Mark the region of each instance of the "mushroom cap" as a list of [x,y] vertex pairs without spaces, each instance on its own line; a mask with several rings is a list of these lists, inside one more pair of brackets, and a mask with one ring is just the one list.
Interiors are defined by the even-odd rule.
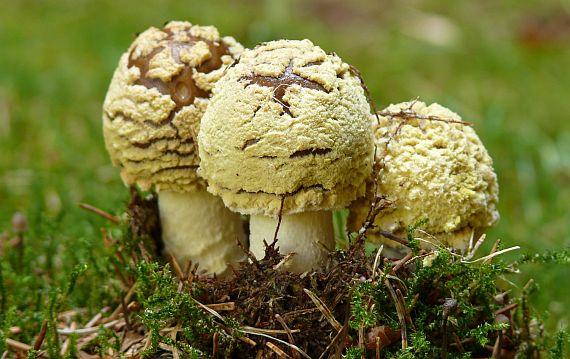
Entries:
[[[406,102],[390,106],[381,113],[391,114],[380,118],[379,123],[373,118],[377,155],[377,170],[378,194],[386,196],[393,204],[378,214],[369,235],[369,239],[380,241],[398,247],[396,242],[383,240],[374,230],[382,229],[396,234],[405,235],[407,228],[426,218],[430,221],[421,229],[436,237],[437,241],[459,249],[464,249],[472,235],[494,225],[500,218],[497,210],[498,196],[497,177],[492,166],[492,160],[472,127],[463,123],[458,115],[436,103],[429,106],[422,102]],[[364,222],[370,208],[370,202],[373,197],[374,185],[371,180],[366,197],[351,204],[348,226],[352,231],[358,231]]]
[[221,197],[228,208],[241,213],[278,216],[283,198],[283,215],[311,210],[327,210],[346,206],[357,197],[365,194],[365,181],[372,171],[373,143],[369,119],[370,109],[359,77],[336,54],[328,54],[308,40],[297,41],[281,40],[260,44],[254,49],[245,51],[236,65],[231,67],[219,82],[203,119],[199,137],[200,173],[208,182],[208,191]]
[[225,70],[244,49],[231,37],[220,38],[217,29],[211,26],[197,26],[187,22],[170,22],[162,30],[152,27],[140,34],[121,58],[113,77],[103,105],[103,127],[106,147],[114,164],[122,167],[121,176],[126,185],[137,184],[145,190],[155,186],[157,191],[164,190],[187,192],[205,188],[205,183],[196,175],[199,159],[194,141],[199,129],[200,120],[208,104],[212,89]]

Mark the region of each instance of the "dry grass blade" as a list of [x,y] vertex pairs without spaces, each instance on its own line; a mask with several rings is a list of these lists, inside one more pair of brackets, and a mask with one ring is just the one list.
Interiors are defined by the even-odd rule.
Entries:
[[325,354],[331,350],[340,340],[346,333],[347,328],[347,324],[345,324],[342,329],[341,331],[338,331],[329,344],[321,354],[318,359],[324,359]]
[[[499,239],[497,239],[494,243],[492,248],[490,252],[490,254],[494,254],[498,249],[501,243],[501,240]],[[487,261],[484,262],[487,263]]]
[[103,314],[101,313],[103,312],[100,312],[98,313],[92,317],[92,319],[84,326],[87,328],[95,326],[101,319]]
[[391,273],[395,273],[403,266],[413,257],[413,253],[412,252],[408,252],[406,256],[398,261],[392,269]]
[[243,337],[239,337],[239,341],[240,340],[249,345],[253,347],[257,346],[257,343],[251,339],[245,336],[241,336]]
[[289,358],[294,359],[286,353],[281,349],[274,344],[270,342],[266,342],[266,346],[273,351],[273,352],[277,354],[279,358]]
[[228,302],[224,303],[217,303],[204,305],[207,307],[213,310],[218,311],[231,311],[235,310],[236,307],[235,302]]
[[501,255],[508,252],[520,249],[520,246],[515,246],[506,249],[494,252],[484,257],[482,257],[472,261],[461,261],[464,263],[470,263],[468,264],[476,263],[482,261],[485,263],[489,263],[494,257]]
[[[106,319],[110,321],[115,319],[118,318],[119,314],[123,313],[123,306],[121,302],[115,309],[109,318]],[[127,304],[131,299],[135,292],[136,287],[136,283],[135,282],[129,289],[127,293],[124,298],[124,300]]]
[[[64,342],[61,348],[60,354],[62,357],[66,355],[70,348],[71,340],[71,339],[69,336]],[[70,326],[70,327],[71,330],[75,330],[77,326],[76,323],[77,322],[72,322]]]
[[396,292],[395,290],[397,296],[402,310],[406,321],[415,332],[415,326],[410,314],[408,310],[406,309],[405,304],[405,300],[403,295],[400,289],[396,289]]
[[301,354],[304,358],[311,359],[311,357],[301,349],[295,345],[289,343],[282,340],[263,333],[248,331],[250,330],[240,329],[242,333],[254,335],[261,336],[265,338],[273,340],[285,345],[295,350]]
[[219,333],[217,332],[215,332],[212,338],[212,357],[215,358],[217,357],[219,348]]
[[[288,334],[287,330],[271,329],[265,329],[247,326],[243,326],[239,329],[241,330],[245,330],[249,332],[260,334],[265,334],[269,335],[276,334]],[[295,329],[293,330],[289,330],[290,333],[299,333],[300,331],[299,329]]]
[[338,333],[342,329],[342,325],[333,317],[332,313],[321,299],[316,295],[308,289],[304,288],[304,291],[310,298],[316,306],[321,312]]
[[16,326],[12,327],[11,326],[8,330],[10,334],[16,335],[21,333],[22,331],[20,327]]
[[419,259],[421,259],[429,256],[433,254],[433,252],[429,252],[419,255],[415,256],[408,260],[404,265],[407,266],[412,263]]
[[[295,344],[292,332],[283,319],[279,314],[275,314],[276,319],[282,326],[287,333],[288,339],[290,343],[294,345]],[[300,359],[299,353],[295,351],[292,351],[293,358],[296,359]]]
[[397,313],[401,328],[402,349],[407,349],[407,333],[405,309],[403,303],[401,303],[398,296],[392,287],[392,286],[387,277],[384,282],[384,283],[387,288],[389,292],[391,297],[395,304]]
[[380,353],[381,349],[380,342],[380,337],[376,337],[375,340],[375,357],[376,359],[380,359]]
[[495,343],[492,350],[492,358],[497,359],[501,359],[501,340],[502,336],[500,332],[497,336]]
[[386,278],[394,280],[398,282],[403,286],[405,287],[406,285],[405,281],[398,277],[394,275],[390,274],[386,274]]
[[142,351],[146,351],[151,345],[151,339],[153,334],[153,330],[151,329],[146,333],[146,337],[144,346],[142,347]]
[[[89,327],[91,328],[71,329],[72,328],[57,329],[58,334],[63,335],[72,335],[70,334],[85,335],[95,333],[99,331],[99,327]],[[106,328],[110,328],[116,325],[121,324],[125,324],[125,323],[124,319],[119,319],[103,324],[102,327]]]
[[375,257],[374,264],[373,262],[372,274],[371,278],[374,283],[374,281],[377,275],[377,271],[378,265],[380,258],[382,252],[384,247],[385,246],[381,245],[378,250]]
[[47,331],[47,327],[48,323],[47,320],[44,320],[41,327],[40,332],[37,337],[34,343],[33,348],[36,351],[40,349],[44,341]]
[[[174,341],[172,342],[176,342],[177,338],[177,334],[180,330],[181,327],[179,323],[170,333],[170,338]],[[180,357],[178,350],[174,345],[172,351],[173,355],[173,359],[179,359]],[[216,334],[218,334],[217,331]]]
[[280,261],[280,262],[273,266],[273,270],[277,270],[294,257],[296,254],[295,252],[291,252],[284,256]]
[[120,220],[116,217],[98,208],[88,204],[84,203],[79,203],[79,207],[83,209],[94,213],[110,221],[115,224],[119,224]]
[[486,238],[486,234],[482,234],[473,247],[470,246],[469,250],[467,254],[464,259],[467,260],[469,260],[473,258],[479,248],[484,242]]
[[[72,317],[79,315],[83,315],[87,313],[89,311],[85,308],[77,308],[79,309],[74,309],[60,312],[57,316],[57,319],[61,321],[68,321],[72,319]],[[15,334],[19,334],[17,333],[12,333]],[[12,330],[12,329],[13,328],[9,329]],[[16,328],[18,327],[13,327]]]
[[128,332],[123,339],[121,345],[121,352],[127,357],[133,357],[138,351],[143,345],[139,345],[145,338],[145,336],[132,332]]
[[289,312],[283,314],[282,317],[287,318],[292,318],[296,317],[313,313],[319,311],[318,308],[309,308],[311,309],[306,309],[296,310]]
[[215,310],[201,303],[195,299],[193,297],[194,302],[201,308],[205,310],[212,315],[218,319],[223,323],[224,322],[224,318]]
[[28,351],[32,349],[32,346],[29,345],[9,338],[8,337],[5,341],[7,345],[15,349],[24,351]]
[[[198,306],[206,311],[218,319],[223,323],[224,319],[216,310],[212,309],[193,298],[194,301]],[[258,344],[257,343],[249,338],[245,337],[246,336],[242,336],[238,339],[254,347]],[[244,330],[244,328],[240,328],[240,332],[244,333],[248,333],[257,335],[266,336],[265,334],[251,331],[251,332]],[[231,329],[229,329],[222,325],[220,325],[223,329],[231,333]],[[269,336],[268,337],[276,340],[279,340]],[[257,328],[250,328],[252,329],[256,329],[257,331]]]
[[174,255],[171,254],[170,257],[170,262],[179,280],[182,281],[184,278],[184,274],[177,260]]
[[358,329],[358,346],[362,351],[361,358],[364,359],[365,349],[365,332],[364,325],[365,324],[361,323]]
[[[158,345],[159,348],[165,351],[172,353],[174,353],[175,347],[174,349],[174,347],[170,345],[165,343],[159,342]],[[172,355],[174,358],[174,354]]]

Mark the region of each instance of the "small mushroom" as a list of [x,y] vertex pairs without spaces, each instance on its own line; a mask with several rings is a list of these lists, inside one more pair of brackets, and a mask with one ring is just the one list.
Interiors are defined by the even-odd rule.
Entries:
[[378,194],[386,196],[393,204],[377,215],[373,226],[368,233],[368,238],[385,244],[385,250],[392,248],[394,256],[401,256],[404,249],[394,241],[385,240],[377,230],[385,230],[405,237],[407,228],[426,218],[430,221],[421,229],[430,235],[422,237],[436,244],[442,244],[462,251],[466,250],[471,237],[478,235],[498,221],[499,215],[497,210],[498,196],[497,176],[493,170],[491,158],[472,127],[462,121],[457,114],[436,103],[427,106],[424,102],[415,101],[392,105],[382,111],[379,123],[373,118],[377,155],[377,181],[370,180],[367,197],[356,201],[351,205],[348,223],[349,230],[359,231],[370,209],[370,204],[376,183]]
[[368,118],[370,111],[360,80],[338,56],[326,53],[308,40],[299,41],[281,40],[261,44],[254,49],[245,51],[236,65],[228,69],[226,75],[218,82],[209,106],[202,120],[202,127],[199,135],[200,173],[208,182],[208,191],[221,197],[228,208],[250,216],[250,249],[256,257],[262,258],[266,252],[264,242],[271,243],[279,226],[277,246],[282,254],[296,253],[286,265],[286,269],[296,272],[304,272],[319,266],[335,246],[331,210],[345,207],[356,198],[364,194],[366,178],[371,175],[373,154],[372,135]]
[[209,101],[212,89],[223,73],[244,49],[231,37],[221,37],[213,26],[198,26],[185,22],[170,22],[163,29],[151,28],[140,34],[120,60],[111,82],[103,107],[103,127],[106,147],[114,164],[121,166],[121,176],[126,185],[136,184],[145,190],[153,188],[157,191],[163,239],[166,252],[174,255],[182,266],[189,261],[199,262],[200,268],[209,273],[223,274],[227,268],[227,263],[239,260],[243,253],[237,245],[237,240],[245,240],[240,216],[226,209],[220,199],[205,192],[205,181],[196,174],[199,163],[195,141],[200,125],[200,121]]

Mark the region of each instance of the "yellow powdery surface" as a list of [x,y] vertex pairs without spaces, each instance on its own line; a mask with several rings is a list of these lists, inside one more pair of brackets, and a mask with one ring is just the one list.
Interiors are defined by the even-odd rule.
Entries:
[[[378,194],[386,196],[394,205],[378,214],[368,237],[394,247],[395,242],[384,239],[376,232],[380,229],[404,236],[408,227],[427,217],[429,223],[421,228],[430,235],[415,234],[434,243],[439,242],[460,249],[465,249],[472,234],[476,235],[497,222],[499,218],[496,206],[498,201],[498,189],[497,178],[492,166],[492,160],[472,127],[466,124],[445,122],[462,120],[457,114],[435,103],[428,106],[422,102],[408,102],[390,106],[382,112],[394,115],[381,117],[379,124],[373,119],[377,149],[378,179]],[[373,184],[370,182],[367,198],[355,202],[351,207],[348,227],[357,232],[367,216],[373,194]],[[402,110],[412,114],[412,119],[397,115]],[[418,119],[413,116],[437,118],[433,119]]]
[[[324,210],[347,206],[351,201],[365,193],[365,180],[371,173],[373,152],[372,135],[368,117],[370,111],[360,80],[338,56],[327,54],[308,40],[299,41],[281,40],[263,44],[242,54],[239,63],[230,68],[217,85],[209,106],[202,120],[201,132],[198,136],[201,162],[200,173],[208,181],[209,191],[222,197],[226,206],[241,213],[277,216],[283,198],[283,214],[312,210]],[[301,83],[276,82],[277,78],[298,79]],[[274,85],[259,84],[262,79]]]
[[[106,146],[114,164],[121,167],[121,176],[126,185],[137,184],[144,189],[168,190],[184,192],[205,188],[203,180],[197,176],[196,171],[199,164],[199,159],[194,141],[198,132],[201,118],[207,106],[212,88],[225,70],[244,49],[231,37],[220,38],[217,30],[211,26],[198,26],[185,22],[170,22],[164,29],[150,28],[139,35],[121,58],[112,79],[103,107],[103,127]],[[129,58],[149,57],[147,79],[167,84],[185,69],[190,68],[192,72],[192,79],[198,89],[207,95],[199,96],[189,105],[181,106],[167,93],[163,93],[156,87],[136,83],[141,77],[141,70],[135,65],[129,66]],[[225,44],[230,53],[221,57],[222,64],[219,68],[207,73],[196,71],[195,67],[208,61],[213,56],[206,41]],[[174,43],[186,44],[175,48],[178,54],[174,54]],[[180,96],[185,96],[188,90],[181,88]],[[204,41],[195,42],[195,37],[201,37]]]

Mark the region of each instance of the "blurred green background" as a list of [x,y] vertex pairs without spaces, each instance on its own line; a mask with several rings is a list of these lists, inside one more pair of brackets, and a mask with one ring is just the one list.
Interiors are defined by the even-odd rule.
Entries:
[[[125,51],[137,32],[173,19],[217,26],[222,35],[232,35],[247,47],[275,38],[309,39],[360,69],[378,107],[419,97],[427,102],[440,102],[472,122],[493,158],[501,187],[501,223],[488,234],[491,239],[502,238],[507,246],[520,245],[523,253],[570,246],[570,1],[482,0],[478,1],[394,0],[341,0],[149,1],[74,0],[62,1],[0,0],[0,232],[11,233],[10,219],[16,210],[29,216],[29,243],[25,255],[30,267],[50,264],[53,273],[38,272],[56,284],[58,274],[100,253],[102,245],[99,230],[103,220],[78,208],[78,202],[86,202],[115,214],[122,211],[128,194],[106,154],[101,134],[101,105],[113,71],[121,53]],[[514,279],[519,285],[532,275],[541,286],[533,301],[537,308],[548,312],[547,327],[551,329],[566,325],[570,308],[570,270],[567,265],[525,266],[522,275]]]

